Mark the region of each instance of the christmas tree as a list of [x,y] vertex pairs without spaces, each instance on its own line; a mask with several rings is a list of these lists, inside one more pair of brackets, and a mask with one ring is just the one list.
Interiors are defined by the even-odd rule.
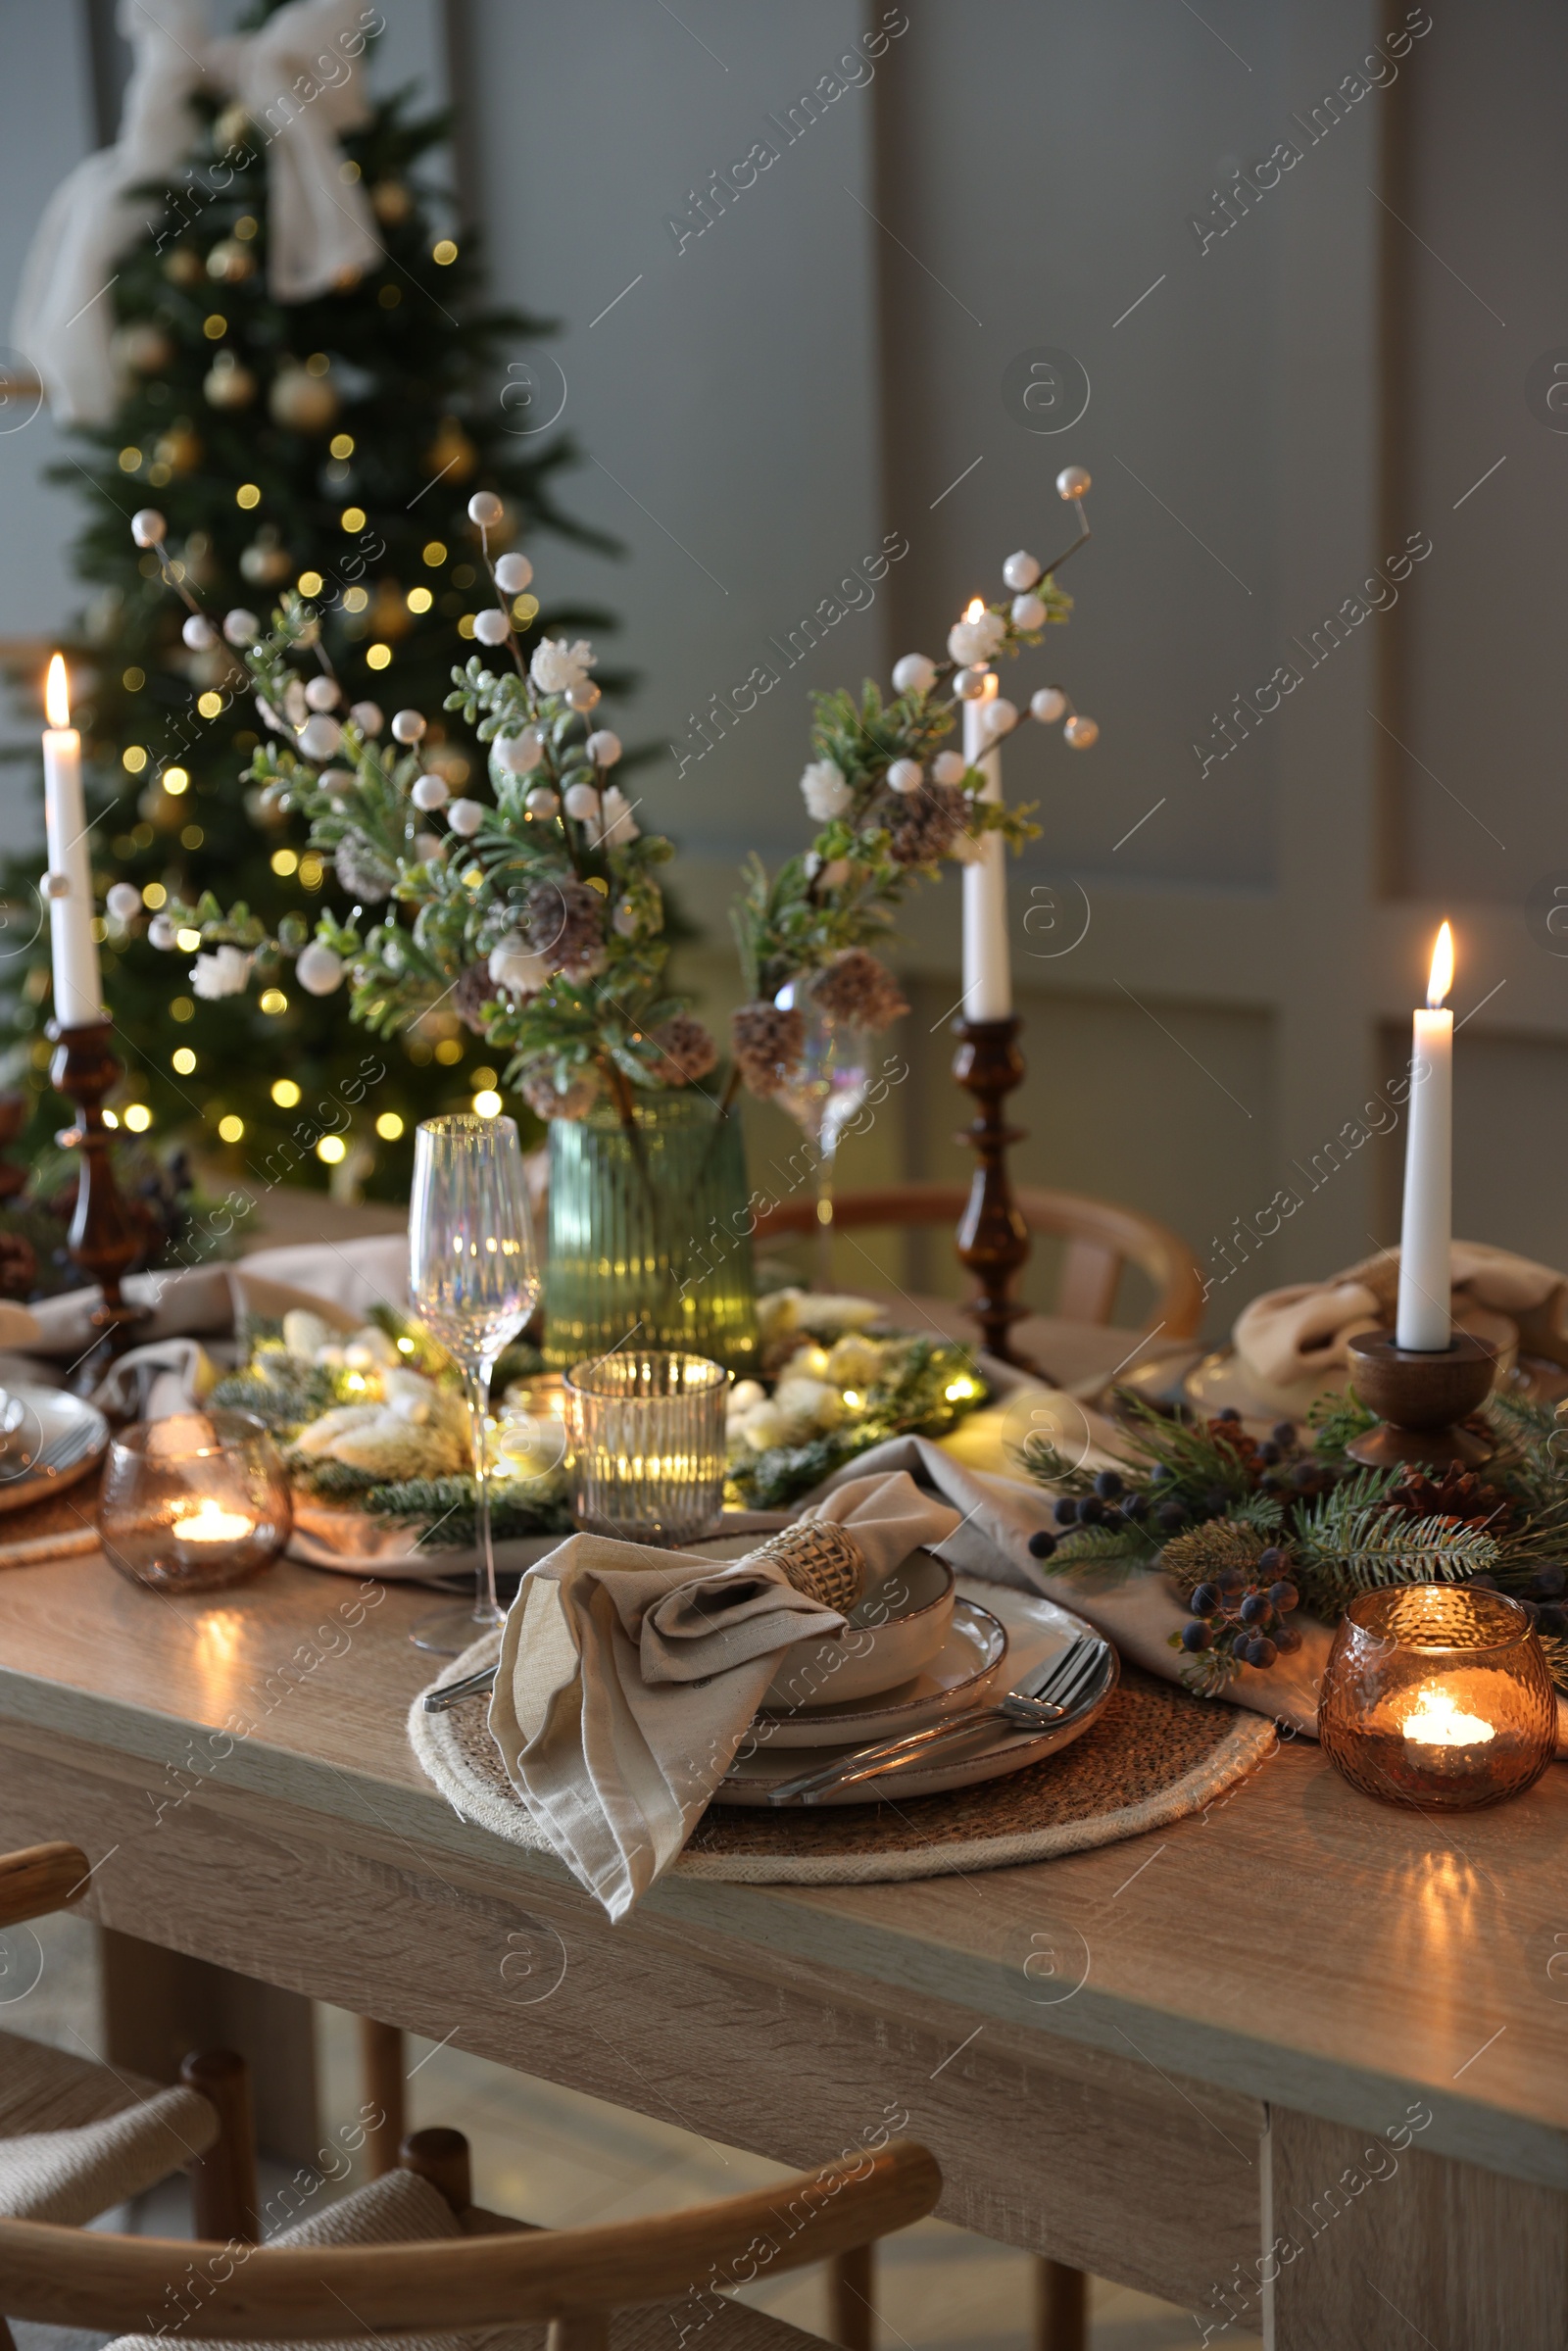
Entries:
[[[267,613],[292,585],[316,604],[344,700],[426,711],[428,766],[461,787],[470,756],[443,736],[454,629],[467,637],[488,591],[466,503],[481,485],[504,501],[503,545],[545,529],[608,548],[556,505],[553,478],[574,456],[565,438],[544,440],[504,393],[504,352],[550,330],[524,316],[479,305],[475,242],[444,232],[441,194],[419,185],[417,166],[448,133],[445,118],[414,114],[406,92],[380,102],[341,141],[340,174],[369,196],[384,265],[318,299],[283,305],[268,292],[268,127],[198,97],[204,140],[177,186],[146,192],[156,230],[122,259],[112,292],[122,394],[112,423],[81,432],[81,456],[53,472],[84,492],[88,514],[74,556],[92,594],[69,658],[86,762],[96,894],[120,887],[103,929],[103,980],[127,1074],[118,1100],[122,1126],[154,1146],[191,1144],[240,1180],[351,1183],[375,1196],[405,1195],[416,1121],[496,1083],[492,1057],[447,1006],[370,1055],[333,1003],[311,999],[280,966],[277,986],[217,1003],[198,999],[184,961],[149,945],[147,926],[163,905],[244,899],[274,930],[291,911],[311,926],[324,903],[351,911],[331,865],[308,851],[301,821],[242,783],[262,727],[238,655],[169,596],[154,553],[138,554],[125,523],[131,509],[155,504],[169,518],[168,553],[210,610]],[[45,928],[0,1011],[12,1082],[33,1090],[32,1148],[62,1120],[47,1075],[50,978]],[[605,614],[516,599],[518,630],[605,628]],[[0,896],[14,905],[33,900],[37,852],[0,871]]]

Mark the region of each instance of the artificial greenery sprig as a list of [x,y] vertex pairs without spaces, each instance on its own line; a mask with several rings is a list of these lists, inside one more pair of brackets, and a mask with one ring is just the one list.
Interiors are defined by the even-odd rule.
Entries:
[[[760,1095],[781,1091],[804,1045],[803,990],[832,1018],[874,1029],[905,1008],[894,984],[867,953],[885,942],[914,882],[937,875],[944,861],[971,862],[994,832],[1016,852],[1039,834],[1030,807],[1012,808],[985,796],[986,777],[963,752],[942,748],[965,703],[976,702],[988,750],[1017,723],[1019,712],[999,691],[993,663],[1040,644],[1048,627],[1067,621],[1073,605],[1054,574],[1090,535],[1081,505],[1090,477],[1071,466],[1057,480],[1062,497],[1077,502],[1081,537],[1047,568],[1022,550],[1006,560],[1003,575],[1012,595],[990,606],[976,598],[950,631],[945,661],[907,654],[894,667],[892,700],[866,680],[858,698],[842,689],[814,695],[811,755],[800,788],[818,829],[810,847],[772,874],[755,854],[744,867],[744,888],[730,909],[748,1001],[733,1017],[737,1076]],[[1087,750],[1099,736],[1096,724],[1073,710],[1064,689],[1053,684],[1034,694],[1030,714],[1048,724],[1062,719],[1069,746]]]

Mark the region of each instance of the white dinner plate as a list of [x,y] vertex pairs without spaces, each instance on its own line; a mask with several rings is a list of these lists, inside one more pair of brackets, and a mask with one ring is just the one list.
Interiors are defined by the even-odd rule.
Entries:
[[21,1509],[71,1487],[96,1467],[109,1442],[107,1418],[92,1404],[63,1390],[16,1381],[0,1389],[0,1513]]
[[[1040,1734],[1025,1734],[999,1724],[981,1726],[971,1737],[946,1744],[928,1762],[828,1793],[818,1800],[825,1805],[864,1804],[945,1792],[1003,1777],[1040,1761],[1071,1744],[1100,1718],[1116,1685],[1120,1670],[1114,1649],[1106,1642],[1106,1677],[1093,1686],[1092,1695],[1058,1724]],[[1009,1643],[1006,1670],[996,1675],[988,1695],[1004,1686],[1015,1686],[1025,1675],[1093,1628],[1053,1601],[973,1578],[959,1584],[959,1598],[996,1615],[1005,1626]],[[770,1788],[869,1741],[858,1739],[808,1749],[793,1745],[783,1752],[761,1739],[744,1749],[712,1799],[719,1804],[766,1806]]]

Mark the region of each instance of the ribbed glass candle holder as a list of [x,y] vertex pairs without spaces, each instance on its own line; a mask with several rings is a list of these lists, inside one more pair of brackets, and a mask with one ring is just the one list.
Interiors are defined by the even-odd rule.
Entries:
[[636,1097],[627,1126],[612,1105],[601,1104],[579,1121],[555,1120],[550,1127],[549,1249],[545,1276],[546,1358],[559,1371],[627,1341],[708,1355],[742,1377],[755,1369],[758,1355],[751,1239],[756,1214],[749,1209],[744,1148],[738,1110],[720,1119],[711,1099],[689,1089]]
[[581,1529],[638,1542],[675,1548],[710,1531],[721,1513],[725,1465],[725,1403],[728,1382],[722,1365],[700,1356],[667,1350],[623,1348],[613,1355],[574,1365],[565,1381],[573,1469],[573,1510]]
[[1463,1585],[1434,1584],[1384,1589],[1355,1597],[1336,1633],[1319,1696],[1318,1729],[1322,1748],[1351,1785],[1376,1797],[1431,1809],[1466,1809],[1494,1804],[1529,1788],[1544,1773],[1555,1750],[1557,1716],[1555,1695],[1543,1651],[1524,1607],[1502,1594]]

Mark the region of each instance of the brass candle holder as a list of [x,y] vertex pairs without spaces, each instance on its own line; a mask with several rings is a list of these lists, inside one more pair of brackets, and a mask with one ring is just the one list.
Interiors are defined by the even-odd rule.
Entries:
[[1360,1399],[1379,1416],[1380,1425],[1352,1442],[1348,1450],[1356,1460],[1378,1467],[1396,1467],[1406,1462],[1440,1472],[1455,1461],[1468,1470],[1488,1460],[1494,1448],[1487,1440],[1460,1424],[1483,1403],[1492,1387],[1495,1371],[1495,1348],[1468,1333],[1456,1330],[1446,1350],[1402,1349],[1387,1330],[1354,1335],[1348,1343],[1352,1383]]
[[54,1089],[77,1105],[76,1123],[57,1139],[79,1153],[77,1194],[67,1242],[71,1256],[86,1281],[99,1287],[103,1297],[89,1318],[99,1337],[74,1369],[73,1385],[83,1392],[96,1384],[110,1363],[132,1343],[136,1327],[146,1319],[146,1310],[123,1299],[121,1281],[142,1252],[145,1239],[118,1190],[110,1159],[110,1134],[101,1105],[120,1075],[122,1065],[111,1050],[112,1024],[106,1020],[65,1028],[51,1022],[48,1033],[57,1045],[49,1072]]
[[964,1309],[980,1324],[986,1352],[1034,1374],[1038,1367],[1011,1345],[1010,1327],[1030,1309],[1013,1296],[1014,1285],[1032,1248],[1028,1230],[1013,1200],[1005,1155],[1008,1146],[1023,1139],[1024,1131],[1006,1123],[1003,1107],[1006,1096],[1021,1082],[1025,1066],[1017,1043],[1021,1022],[1013,1015],[1001,1020],[954,1022],[959,1044],[953,1067],[954,1078],[976,1099],[977,1115],[959,1137],[974,1149],[978,1160],[956,1237],[957,1255],[980,1285]]

